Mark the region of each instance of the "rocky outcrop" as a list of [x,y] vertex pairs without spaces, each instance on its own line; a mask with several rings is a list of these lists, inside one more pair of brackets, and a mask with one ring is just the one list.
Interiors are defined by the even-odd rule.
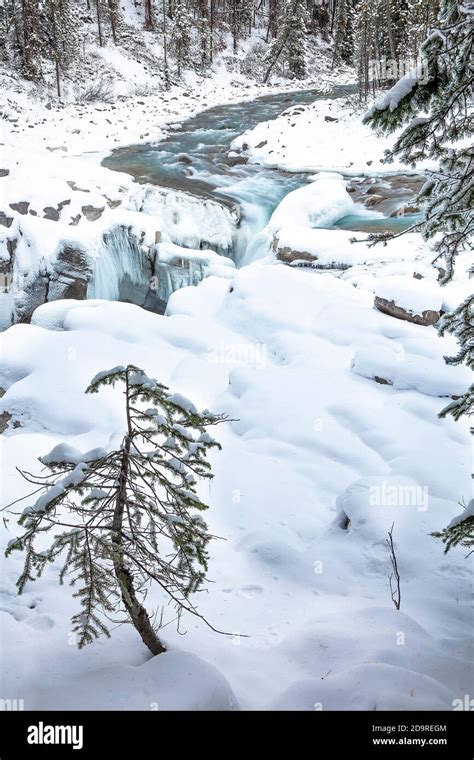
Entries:
[[90,262],[90,258],[85,250],[72,243],[64,243],[57,255],[49,281],[49,290],[47,300],[68,299],[76,299],[81,300],[87,298],[87,287],[92,275]]
[[441,312],[436,310],[424,310],[419,314],[411,311],[396,304],[394,300],[389,300],[375,295],[374,307],[381,312],[395,318],[411,322],[418,325],[427,326],[431,326],[437,323],[441,316]]

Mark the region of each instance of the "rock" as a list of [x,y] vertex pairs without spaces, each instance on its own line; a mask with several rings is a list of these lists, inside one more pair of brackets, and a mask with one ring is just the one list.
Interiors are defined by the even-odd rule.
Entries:
[[110,199],[106,196],[107,203],[110,208],[116,208],[120,206],[123,200],[117,199],[116,200]]
[[231,157],[227,159],[227,165],[230,166],[242,165],[248,163],[248,159],[246,157],[242,156],[237,156],[239,157]]
[[71,299],[82,300],[87,297],[87,287],[92,274],[89,259],[86,251],[69,243],[64,243],[58,254],[53,266],[53,273],[50,278],[49,289],[47,300],[52,301],[59,299]]
[[44,215],[43,213],[43,218],[54,221],[59,221],[60,215],[57,209],[53,207],[46,207],[43,209]]
[[0,211],[0,225],[4,226],[8,228],[11,227],[12,221],[13,223],[13,217],[7,217],[5,213]]
[[77,225],[82,217],[82,216],[80,213],[73,217],[71,217],[71,220],[69,224],[71,226],[77,226]]
[[105,209],[105,207],[98,208],[91,205],[86,205],[81,208],[82,212],[86,218],[90,221],[94,221],[100,218],[102,214]]
[[405,205],[400,208],[392,212],[390,215],[391,218],[400,217],[407,215],[411,215],[419,213],[420,209],[416,206],[405,206]]
[[10,208],[15,211],[23,215],[27,215],[30,204],[29,202],[19,202],[17,203],[9,204]]
[[383,385],[392,385],[392,382],[382,377],[375,375],[374,378],[375,382],[376,382]]
[[263,148],[266,144],[267,146],[267,140],[264,140],[259,143],[259,144],[255,146],[257,150],[258,149]]
[[79,188],[74,181],[67,181],[67,183],[69,186],[73,191],[84,192],[90,192],[90,190],[83,188]]
[[383,194],[385,193],[387,189],[387,185],[374,184],[369,187],[367,191],[367,195],[378,195]]
[[182,154],[178,155],[177,160],[179,163],[188,164],[188,165],[193,163],[192,159],[186,154]]
[[3,434],[4,431],[8,429],[10,420],[11,420],[12,416],[9,412],[5,411],[6,412],[0,413],[0,434]]
[[420,280],[423,279],[423,275],[419,274],[421,273],[414,272],[413,274],[413,278],[416,279]]
[[369,208],[377,205],[381,202],[383,201],[383,197],[379,195],[370,195],[364,199],[364,205]]
[[8,176],[10,172],[10,170],[6,169],[0,169],[0,178]]
[[390,316],[424,326],[432,326],[440,319],[441,313],[440,311],[432,310],[425,310],[420,314],[416,314],[407,309],[399,306],[393,301],[375,296],[374,306],[381,312]]
[[311,263],[318,260],[316,256],[308,252],[294,251],[287,247],[282,247],[284,248],[277,249],[276,259],[285,263],[292,263],[296,261],[302,261]]

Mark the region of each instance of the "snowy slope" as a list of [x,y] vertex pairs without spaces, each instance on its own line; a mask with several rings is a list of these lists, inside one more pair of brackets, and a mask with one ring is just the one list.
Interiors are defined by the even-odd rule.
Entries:
[[[182,638],[171,624],[161,631],[171,654],[152,666],[136,633],[127,626],[113,630],[113,637],[78,652],[71,637],[69,618],[76,606],[67,587],[58,587],[53,569],[18,598],[14,586],[21,558],[4,560],[0,634],[5,646],[2,693],[25,698],[25,708],[147,708],[161,701],[163,707],[232,709],[236,701],[241,708],[336,709],[450,709],[452,700],[468,692],[473,675],[469,652],[472,618],[467,603],[471,575],[461,550],[447,556],[428,532],[441,528],[460,510],[457,502],[470,496],[469,436],[465,424],[436,418],[444,397],[468,382],[462,369],[444,366],[443,355],[454,351],[452,340],[439,338],[435,329],[402,322],[373,310],[373,291],[325,273],[259,263],[240,270],[233,279],[209,277],[196,288],[184,288],[173,295],[166,316],[153,315],[130,305],[106,302],[61,302],[40,307],[32,325],[15,325],[2,335],[0,385],[8,390],[0,403],[21,425],[3,435],[4,497],[17,498],[28,490],[15,468],[38,469],[35,459],[62,440],[81,450],[116,445],[123,431],[119,394],[83,395],[84,388],[97,371],[131,361],[204,407],[229,414],[235,421],[218,429],[223,451],[213,456],[216,479],[202,494],[211,504],[207,517],[212,532],[226,540],[212,543],[209,592],[198,597],[199,609],[213,625],[234,635],[221,636],[187,615]],[[379,385],[352,361],[365,350],[365,363],[387,356],[403,378],[416,368],[419,384]],[[388,579],[390,564],[385,539],[392,522],[402,581],[402,607],[398,613],[391,603]],[[191,652],[205,663],[185,664],[189,696],[183,699],[179,652]],[[176,687],[163,697],[162,667]],[[12,518],[2,533],[5,544],[16,531]]]

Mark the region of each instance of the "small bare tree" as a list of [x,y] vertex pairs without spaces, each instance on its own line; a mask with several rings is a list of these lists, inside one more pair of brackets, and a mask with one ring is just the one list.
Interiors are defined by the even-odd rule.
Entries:
[[389,577],[389,581],[392,600],[397,610],[400,610],[401,601],[400,578],[394,544],[393,537],[393,531],[394,525],[393,523],[389,532],[388,530],[388,537],[386,540],[389,550],[392,567],[392,572]]
[[[143,604],[148,589],[154,582],[165,591],[175,605],[178,622],[184,610],[202,617],[188,597],[203,584],[208,564],[207,544],[212,538],[200,513],[207,508],[196,493],[197,478],[213,478],[206,456],[211,448],[220,446],[205,429],[226,419],[207,412],[199,413],[191,402],[149,377],[140,368],[130,365],[98,373],[85,392],[96,393],[103,387],[123,383],[126,429],[120,448],[108,453],[100,448],[84,454],[62,443],[40,460],[50,472],[44,477],[21,472],[27,480],[40,486],[41,496],[24,510],[19,521],[26,531],[9,543],[6,554],[18,550],[26,552],[24,568],[17,582],[18,592],[22,593],[27,582],[40,576],[48,564],[65,555],[59,578],[61,583],[68,579],[82,608],[72,619],[74,631],[78,633],[80,648],[102,634],[110,635],[105,620],[123,609],[152,654],[159,654],[165,649]],[[49,548],[38,550],[34,543],[52,530],[55,534]]]

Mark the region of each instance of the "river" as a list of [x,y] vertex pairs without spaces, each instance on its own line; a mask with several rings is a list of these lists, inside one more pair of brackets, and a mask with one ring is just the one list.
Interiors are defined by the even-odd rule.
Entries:
[[[322,99],[352,96],[357,89],[354,85],[341,85],[332,87],[330,92],[314,89],[266,95],[247,102],[222,105],[206,110],[180,124],[168,125],[168,136],[159,142],[133,145],[116,149],[102,162],[105,167],[130,174],[139,182],[145,182],[238,206],[241,214],[241,222],[234,252],[234,260],[238,264],[245,260],[245,252],[255,237],[266,225],[273,211],[285,195],[308,181],[308,175],[270,169],[229,157],[230,145],[234,138],[261,122],[274,118],[291,106],[310,103]],[[402,202],[410,202],[422,183],[422,178],[408,175],[384,176],[379,191],[384,197],[377,210],[367,209],[363,202],[369,179],[348,177],[358,213],[341,219],[335,224],[336,228],[366,231],[400,230],[409,226],[418,218],[416,214],[399,217],[393,215]]]

